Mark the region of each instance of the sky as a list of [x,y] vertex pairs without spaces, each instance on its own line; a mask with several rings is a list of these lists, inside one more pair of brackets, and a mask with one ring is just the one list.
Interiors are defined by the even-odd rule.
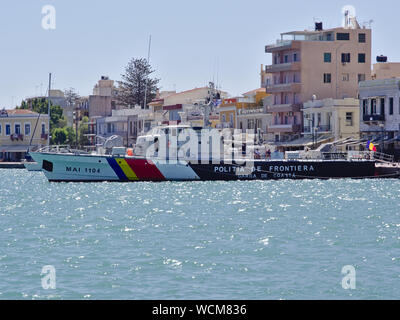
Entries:
[[[342,22],[342,8],[346,5],[353,5],[356,9],[357,18],[360,24],[372,20],[372,56],[387,55],[390,62],[400,62],[400,43],[398,33],[398,14],[400,10],[400,0],[367,1],[363,0],[328,1],[302,0],[271,1],[267,0],[168,0],[114,0],[110,1],[44,0],[0,0],[0,108],[13,108],[25,98],[46,93],[49,72],[53,74],[52,88],[63,90],[73,87],[83,96],[91,95],[94,86],[103,74],[114,80],[120,80],[125,67],[131,58],[147,58],[149,37],[152,37],[150,63],[156,71],[154,75],[160,79],[161,90],[174,90],[181,91],[204,86],[211,80],[218,81],[219,87],[234,96],[260,87],[260,64],[271,64],[271,55],[264,52],[265,45],[273,43],[280,37],[280,33],[296,30],[312,29],[315,21],[322,21],[325,28],[339,27]],[[46,5],[53,5],[56,11],[56,25],[54,30],[42,29],[42,7]]]

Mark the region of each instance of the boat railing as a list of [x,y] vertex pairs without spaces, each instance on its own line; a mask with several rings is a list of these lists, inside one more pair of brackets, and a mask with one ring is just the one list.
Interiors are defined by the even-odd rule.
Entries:
[[37,152],[46,153],[69,154],[89,154],[88,152],[81,150],[72,149],[70,146],[66,145],[53,145],[51,146],[46,146],[37,150]]
[[373,158],[378,161],[383,162],[387,162],[391,163],[394,162],[394,155],[391,155],[380,152],[373,152]]

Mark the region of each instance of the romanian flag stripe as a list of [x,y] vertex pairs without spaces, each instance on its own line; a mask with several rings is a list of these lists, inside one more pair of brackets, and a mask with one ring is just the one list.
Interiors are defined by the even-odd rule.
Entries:
[[107,158],[107,160],[110,165],[115,172],[118,176],[120,180],[125,181],[129,180],[117,162],[116,159],[112,158]]
[[126,176],[130,181],[137,181],[139,180],[132,167],[128,164],[126,160],[121,158],[117,158],[116,161]]
[[147,159],[126,159],[127,164],[128,164],[136,174],[139,179],[139,180],[152,181],[165,181],[166,179],[154,163],[146,160]]

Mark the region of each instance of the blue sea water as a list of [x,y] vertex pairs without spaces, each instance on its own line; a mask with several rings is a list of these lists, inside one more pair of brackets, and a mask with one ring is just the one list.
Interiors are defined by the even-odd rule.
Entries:
[[[0,299],[400,299],[400,180],[332,180],[225,182],[106,183],[64,183],[60,184],[48,183],[43,174],[21,170],[0,170]],[[56,290],[42,289],[42,267],[50,264],[56,269]],[[356,274],[356,288],[345,290],[342,286],[342,268],[347,265],[355,266]]]

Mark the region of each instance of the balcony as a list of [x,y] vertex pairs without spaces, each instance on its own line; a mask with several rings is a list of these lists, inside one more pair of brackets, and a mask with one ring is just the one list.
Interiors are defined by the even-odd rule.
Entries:
[[267,65],[265,70],[267,73],[271,73],[287,71],[299,71],[300,69],[300,62],[296,61],[297,62],[279,63],[280,64]]
[[[332,131],[332,127],[329,125],[318,125],[320,126],[315,127],[315,131],[321,133],[326,132],[330,132]],[[304,126],[303,131],[304,133],[308,133],[311,134],[312,132],[312,127],[308,126]]]
[[268,128],[268,132],[271,133],[300,133],[301,131],[301,126],[296,124],[273,124],[275,125],[270,125]]
[[24,136],[21,134],[14,134],[10,135],[11,142],[12,141],[23,141]]
[[262,107],[259,107],[255,108],[243,108],[238,110],[238,115],[248,115],[259,114],[263,114],[264,112],[264,108]]
[[290,92],[300,92],[301,90],[301,83],[283,83],[279,84],[269,84],[266,89],[267,91],[267,93],[271,93]]
[[276,105],[268,106],[267,110],[269,113],[286,112],[300,112],[301,108],[301,104],[274,104]]
[[381,121],[381,122],[385,121],[385,115],[375,114],[371,115],[363,115],[363,121],[366,122],[376,122]]
[[276,40],[278,41],[274,44],[268,45],[265,46],[265,52],[268,53],[276,52],[278,51],[292,49],[296,49],[296,50],[300,49],[301,45],[301,41],[295,40]]

